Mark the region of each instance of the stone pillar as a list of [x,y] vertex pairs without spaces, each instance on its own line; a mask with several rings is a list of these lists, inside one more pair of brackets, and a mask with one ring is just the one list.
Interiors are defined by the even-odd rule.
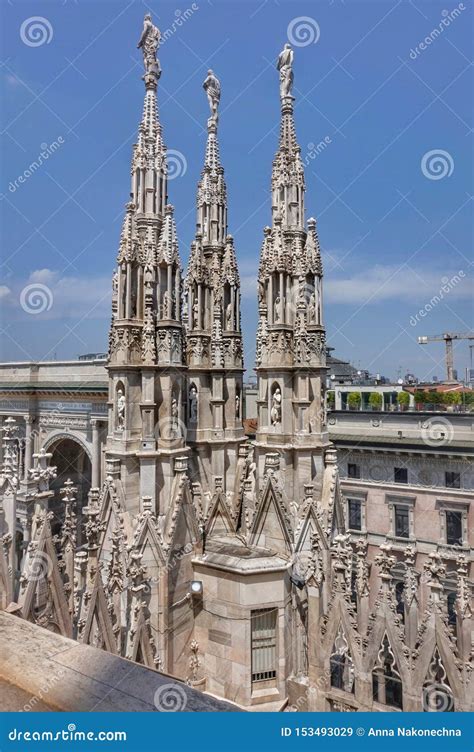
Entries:
[[33,465],[33,453],[34,449],[33,445],[34,441],[34,437],[32,435],[32,427],[34,420],[33,416],[25,416],[25,425],[26,429],[25,434],[25,445],[24,468],[24,475],[23,473],[24,480],[29,480],[29,471]]
[[92,459],[91,488],[100,488],[101,468],[101,454],[100,431],[100,422],[96,419],[91,419],[92,435]]

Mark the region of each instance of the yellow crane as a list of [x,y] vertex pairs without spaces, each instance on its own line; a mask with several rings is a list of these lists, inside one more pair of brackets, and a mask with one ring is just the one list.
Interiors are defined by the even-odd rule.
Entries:
[[453,340],[474,340],[474,332],[456,333],[450,332],[436,335],[424,336],[418,336],[418,344],[425,345],[434,341],[444,341],[446,349],[445,357],[447,377],[447,382],[451,383],[455,382],[454,375],[453,344]]

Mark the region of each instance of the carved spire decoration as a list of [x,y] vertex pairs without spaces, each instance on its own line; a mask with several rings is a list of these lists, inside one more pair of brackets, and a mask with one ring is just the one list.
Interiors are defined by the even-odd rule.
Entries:
[[288,44],[279,56],[281,115],[279,145],[273,162],[271,183],[272,205],[272,226],[265,228],[258,275],[259,322],[257,344],[257,365],[268,366],[280,364],[320,367],[325,367],[325,335],[322,316],[322,262],[315,218],[305,223],[305,178],[300,146],[297,142],[291,89],[293,80],[293,52]]
[[181,365],[183,357],[183,338],[181,322],[181,268],[172,206],[168,204],[167,195],[168,168],[166,147],[163,142],[157,104],[157,85],[162,72],[157,57],[160,33],[147,13],[138,47],[142,49],[145,69],[145,95],[142,118],[138,130],[138,139],[133,148],[131,172],[131,197],[126,207],[117,260],[118,267],[113,280],[112,323],[109,344],[111,364],[127,363],[153,365],[158,362]]
[[424,569],[428,580],[427,584],[430,589],[431,597],[431,601],[439,602],[441,598],[443,587],[441,580],[446,576],[446,567],[440,553],[436,552],[431,552],[424,566]]
[[381,589],[382,593],[388,593],[393,579],[391,571],[396,562],[396,558],[391,553],[392,549],[391,545],[387,543],[382,543],[379,548],[379,553],[375,556],[374,561],[379,570],[381,582]]
[[459,618],[466,619],[470,619],[472,616],[472,598],[468,581],[468,562],[466,557],[464,554],[460,554],[457,559],[457,572],[458,576],[457,583],[456,606],[456,611]]
[[3,424],[2,433],[2,452],[3,456],[2,473],[3,476],[12,479],[17,475],[18,468],[17,467],[18,460],[17,445],[17,434],[18,428],[16,422],[12,417],[7,417]]

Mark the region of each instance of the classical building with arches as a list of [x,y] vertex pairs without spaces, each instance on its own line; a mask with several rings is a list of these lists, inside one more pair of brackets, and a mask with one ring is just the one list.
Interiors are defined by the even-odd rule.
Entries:
[[[0,604],[30,622],[186,681],[192,686],[251,710],[370,711],[465,711],[473,709],[471,565],[469,546],[425,548],[389,529],[383,542],[348,526],[348,513],[326,415],[326,345],[322,303],[323,267],[315,218],[306,219],[304,169],[294,121],[293,52],[288,44],[277,59],[280,82],[280,134],[271,177],[271,224],[264,228],[258,275],[257,396],[258,419],[255,441],[248,441],[242,427],[243,364],[237,251],[228,229],[226,182],[218,145],[220,82],[211,71],[204,83],[210,105],[203,170],[198,184],[196,233],[186,276],[182,272],[172,205],[168,201],[167,155],[157,104],[161,68],[157,56],[160,33],[147,14],[140,43],[144,57],[144,105],[131,165],[131,194],[125,212],[114,276],[108,360],[94,365],[82,360],[75,382],[65,387],[60,365],[11,367],[11,389],[1,384],[4,412],[0,493]],[[106,385],[93,380],[98,368],[106,370]]]

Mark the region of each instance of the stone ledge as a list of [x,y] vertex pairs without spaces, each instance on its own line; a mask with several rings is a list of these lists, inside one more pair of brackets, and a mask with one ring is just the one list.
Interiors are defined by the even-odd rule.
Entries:
[[157,712],[154,702],[155,694],[159,689],[169,688],[168,696],[161,695],[164,708],[171,709],[173,705],[173,694],[180,709],[187,712],[225,712],[242,710],[237,706],[192,689],[174,677],[166,675],[93,647],[79,643],[44,629],[11,614],[0,612],[0,676],[16,688],[39,698],[54,710],[80,712],[100,711],[115,712]]

